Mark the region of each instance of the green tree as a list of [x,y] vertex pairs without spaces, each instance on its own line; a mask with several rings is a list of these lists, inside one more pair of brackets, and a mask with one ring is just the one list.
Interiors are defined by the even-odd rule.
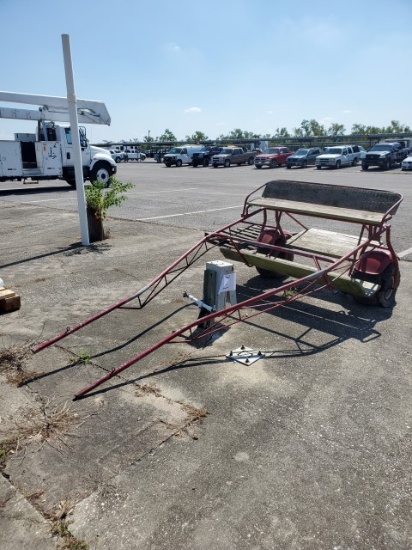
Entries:
[[153,137],[149,134],[144,136],[143,141],[147,143],[151,143],[155,141]]
[[162,141],[166,142],[173,141],[177,141],[177,139],[175,135],[174,135],[172,131],[166,128],[163,134],[156,138],[156,141]]
[[280,138],[286,138],[290,137],[290,135],[286,127],[281,127],[283,128],[277,128],[275,133],[273,137]]
[[200,141],[204,141],[210,139],[204,133],[200,131],[196,131],[192,136],[188,135],[186,136],[185,140],[189,142],[192,142],[199,143]]
[[345,130],[346,132],[345,126],[342,124],[336,123],[332,123],[329,127],[327,131],[328,135],[337,136],[341,136],[345,135]]

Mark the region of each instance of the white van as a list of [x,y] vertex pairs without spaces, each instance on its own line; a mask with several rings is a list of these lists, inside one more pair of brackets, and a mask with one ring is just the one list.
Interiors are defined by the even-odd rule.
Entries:
[[186,145],[170,149],[168,153],[164,155],[163,160],[164,164],[168,167],[175,165],[179,167],[185,164],[191,165],[192,163],[193,154],[202,151],[205,147],[201,145]]

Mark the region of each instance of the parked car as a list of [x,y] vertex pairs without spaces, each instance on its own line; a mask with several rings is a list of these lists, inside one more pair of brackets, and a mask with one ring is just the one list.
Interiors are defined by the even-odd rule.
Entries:
[[173,165],[180,167],[184,164],[192,165],[193,154],[196,152],[200,152],[203,148],[203,146],[198,146],[186,145],[181,147],[175,147],[170,149],[168,153],[163,156],[163,161],[167,168]]
[[210,164],[211,160],[214,155],[219,154],[222,149],[222,146],[206,146],[199,152],[194,152],[192,160],[192,167],[196,167],[200,165],[206,167]]
[[115,150],[110,150],[110,154],[113,159],[117,163],[118,163],[125,160],[125,153],[121,152],[113,151]]
[[394,167],[397,164],[402,165],[402,161],[408,156],[410,151],[409,148],[405,147],[405,141],[385,140],[376,144],[367,152],[365,157],[362,161],[362,169],[367,171],[370,166],[376,166],[383,170]]
[[338,146],[334,146],[325,148],[323,153],[317,157],[315,162],[317,170],[323,167],[331,167],[339,169],[344,166],[356,165],[360,157],[359,146],[357,152],[354,151],[352,146],[348,145],[342,145]]
[[257,169],[260,169],[264,166],[271,168],[279,167],[286,163],[288,157],[292,155],[292,152],[285,146],[281,146],[277,147],[270,147],[264,152],[257,155],[254,160],[254,163]]
[[233,164],[242,165],[240,164],[246,163],[249,165],[253,165],[255,154],[256,156],[256,151],[246,151],[240,147],[234,147],[228,146],[222,148],[220,152],[212,157],[212,164],[215,169],[219,166],[229,167]]
[[307,149],[303,148],[299,149],[286,159],[286,165],[287,169],[291,169],[293,165],[294,166],[303,168],[309,165],[315,165],[316,157],[322,153],[321,149],[317,147]]
[[410,155],[407,157],[402,161],[401,168],[402,171],[407,171],[412,170],[412,155]]

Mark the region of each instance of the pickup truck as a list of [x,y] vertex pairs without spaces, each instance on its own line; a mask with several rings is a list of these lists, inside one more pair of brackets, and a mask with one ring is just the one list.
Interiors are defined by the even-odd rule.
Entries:
[[123,159],[127,162],[129,160],[133,160],[137,162],[140,161],[144,161],[146,158],[146,154],[145,154],[141,152],[129,152],[125,153],[125,159]]
[[321,155],[317,156],[315,161],[316,167],[319,171],[323,167],[327,167],[339,169],[344,166],[355,166],[361,154],[359,150],[355,152],[354,147],[348,145],[341,145],[335,146],[326,147]]
[[123,152],[119,152],[112,150],[109,151],[112,158],[116,163],[118,163],[125,160],[125,155]]
[[255,167],[258,169],[262,169],[262,166],[267,166],[270,168],[274,168],[283,164],[285,164],[287,159],[293,153],[287,148],[289,147],[282,146],[278,147],[270,147],[263,153],[258,154],[254,160]]
[[403,141],[386,140],[376,144],[367,152],[365,157],[362,161],[362,170],[367,170],[371,166],[376,166],[382,169],[387,169],[395,166],[395,164],[401,164],[404,159],[408,156],[410,150]]
[[221,151],[216,155],[212,156],[212,164],[215,169],[219,166],[229,167],[233,164],[242,165],[240,164],[246,163],[249,165],[253,165],[254,160],[256,153],[255,151],[246,151],[240,147],[222,147]]
[[192,162],[192,167],[202,166],[207,167],[210,163],[213,156],[219,154],[222,149],[222,146],[205,146],[202,151],[193,153]]

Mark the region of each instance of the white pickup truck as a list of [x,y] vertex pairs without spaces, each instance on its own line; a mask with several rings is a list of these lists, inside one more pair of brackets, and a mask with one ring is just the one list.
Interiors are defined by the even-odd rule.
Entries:
[[136,162],[140,161],[144,161],[146,158],[146,154],[141,152],[126,152],[125,155],[125,159],[124,157],[125,162],[129,161],[130,160],[135,160]]
[[365,151],[361,146],[353,145],[340,145],[338,146],[334,146],[326,147],[321,155],[317,156],[315,161],[316,167],[319,171],[323,167],[331,167],[339,169],[343,166],[354,166],[365,156]]

